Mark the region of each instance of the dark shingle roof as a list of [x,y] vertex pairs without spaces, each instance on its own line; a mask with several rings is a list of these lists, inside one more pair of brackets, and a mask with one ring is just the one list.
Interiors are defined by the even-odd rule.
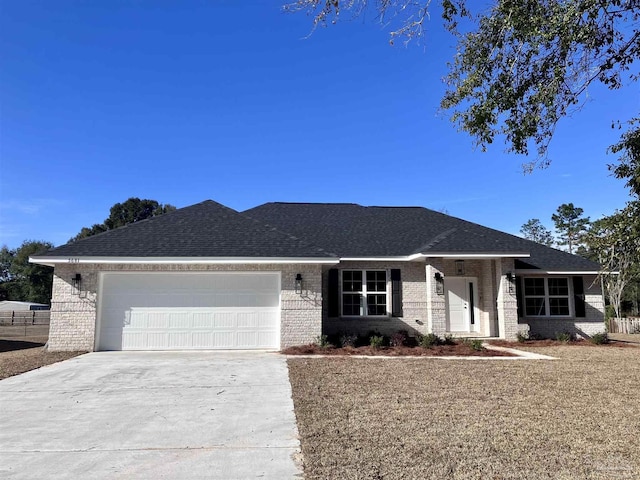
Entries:
[[534,268],[552,271],[599,271],[599,265],[584,258],[541,245],[522,238],[421,207],[365,207],[354,204],[268,203],[248,210],[243,213],[261,222],[269,224],[302,238],[311,238],[326,250],[341,257],[364,257],[407,256],[412,254],[447,253],[471,254],[488,253],[507,254],[530,253],[530,258],[522,259],[518,268]]
[[210,200],[132,224],[55,248],[39,256],[47,257],[62,256],[149,257],[302,257],[321,258],[332,257],[327,252],[311,244],[252,219],[216,202]]
[[351,204],[267,203],[241,213],[209,200],[204,202],[55,248],[37,257],[265,257],[270,258],[404,257],[416,254],[503,254],[507,255],[530,254],[529,258],[517,259],[517,267],[556,271],[598,271],[600,266],[581,257],[557,250],[505,233],[421,207],[367,207]]

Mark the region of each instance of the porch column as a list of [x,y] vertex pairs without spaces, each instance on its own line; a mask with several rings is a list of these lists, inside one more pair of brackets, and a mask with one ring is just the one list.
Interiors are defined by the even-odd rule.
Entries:
[[498,325],[498,336],[507,340],[516,340],[518,329],[517,299],[515,289],[515,285],[511,288],[512,292],[509,291],[510,283],[506,276],[507,272],[515,273],[514,259],[495,259],[496,269],[497,301]]
[[437,272],[443,275],[443,267],[441,259],[428,259],[426,266],[426,284],[427,290],[426,294],[427,298],[427,309],[428,331],[437,335],[442,336],[446,333],[446,319],[445,298],[444,294],[437,294],[435,275]]

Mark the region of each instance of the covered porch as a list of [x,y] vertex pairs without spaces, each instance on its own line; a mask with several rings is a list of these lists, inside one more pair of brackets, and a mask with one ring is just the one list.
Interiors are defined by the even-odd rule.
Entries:
[[518,324],[518,315],[514,257],[485,256],[466,256],[445,256],[426,259],[427,305],[427,318],[429,330],[438,336],[451,335],[457,337],[516,339],[518,331],[528,326]]

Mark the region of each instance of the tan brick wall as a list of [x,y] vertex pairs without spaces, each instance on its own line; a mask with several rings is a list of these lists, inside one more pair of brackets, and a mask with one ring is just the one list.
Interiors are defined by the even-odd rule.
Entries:
[[[53,351],[94,350],[95,330],[96,326],[98,281],[100,272],[145,271],[164,271],[168,272],[185,271],[281,271],[281,348],[311,342],[321,334],[322,316],[321,265],[305,265],[294,264],[288,265],[267,264],[263,265],[240,264],[236,265],[186,265],[182,264],[168,265],[148,265],[105,264],[81,265],[57,265],[54,271],[50,330],[48,348]],[[295,293],[295,279],[297,272],[303,276],[303,293]],[[73,288],[71,278],[78,272],[82,275],[80,289]]]

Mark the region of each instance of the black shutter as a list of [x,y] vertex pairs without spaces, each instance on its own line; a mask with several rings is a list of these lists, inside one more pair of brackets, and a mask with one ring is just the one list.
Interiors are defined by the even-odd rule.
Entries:
[[391,289],[392,316],[397,317],[403,317],[402,304],[401,274],[401,269],[391,269]]
[[516,289],[517,311],[518,317],[520,318],[524,316],[523,311],[523,304],[522,287],[521,283],[522,283],[521,277],[515,277],[514,282],[515,280]]
[[328,317],[340,317],[340,307],[339,284],[339,269],[330,269],[328,272]]
[[574,301],[575,309],[575,317],[585,317],[586,315],[585,305],[584,286],[582,277],[577,276],[573,278]]

